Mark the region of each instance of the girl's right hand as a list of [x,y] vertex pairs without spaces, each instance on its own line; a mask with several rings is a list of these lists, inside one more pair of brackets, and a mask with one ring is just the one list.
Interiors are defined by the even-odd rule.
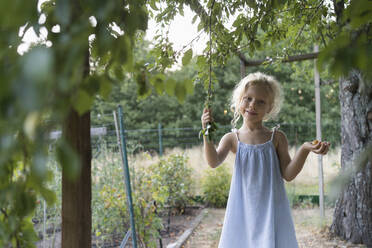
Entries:
[[207,124],[213,121],[212,112],[211,114],[211,109],[204,108],[203,113],[201,117],[202,127],[204,129],[206,128]]

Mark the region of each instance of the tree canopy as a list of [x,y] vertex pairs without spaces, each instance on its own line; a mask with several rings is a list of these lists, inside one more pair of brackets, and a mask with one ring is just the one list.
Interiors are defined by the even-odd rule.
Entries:
[[[197,72],[196,79],[203,83],[208,82],[208,61],[207,52],[211,48],[214,66],[227,64],[231,56],[243,51],[254,57],[256,52],[282,41],[286,41],[287,46],[271,57],[280,59],[299,51],[309,52],[314,42],[320,44],[321,48],[319,59],[321,66],[329,65],[330,71],[335,77],[347,75],[351,69],[361,70],[367,79],[372,78],[369,66],[372,62],[371,31],[372,6],[367,0],[333,1],[316,0],[296,1],[270,0],[218,1],[213,0],[199,1],[193,0],[189,1],[179,0],[174,1],[140,0],[112,1],[90,0],[79,1],[65,0],[52,0],[44,2],[38,7],[38,1],[32,0],[0,1],[0,73],[1,77],[0,96],[0,246],[9,245],[25,247],[31,246],[36,238],[30,220],[35,204],[36,195],[41,194],[49,203],[53,202],[53,193],[44,185],[51,177],[45,166],[48,154],[48,133],[66,117],[68,109],[72,107],[81,114],[90,110],[96,94],[106,99],[113,87],[129,75],[137,84],[138,94],[142,96],[150,95],[152,87],[158,93],[166,92],[182,101],[193,91],[193,82],[189,77],[178,81],[163,74],[180,58],[185,66],[190,63],[193,53],[188,47],[183,51],[174,51],[166,33],[154,38],[154,46],[151,50],[152,60],[148,64],[134,60],[133,48],[147,28],[148,19],[152,17],[165,27],[178,13],[182,14],[185,7],[189,7],[195,14],[193,20],[199,22],[199,30],[208,31],[209,16],[211,16],[213,47],[207,46],[205,54],[196,57]],[[61,139],[57,146],[57,156],[66,173],[74,177],[78,171],[78,159],[69,145]],[[42,29],[47,31],[47,37],[23,55],[18,54],[17,50],[26,31],[20,32],[21,26],[26,30],[32,27],[38,35]],[[366,91],[371,80],[362,80],[360,91]],[[226,23],[233,17],[233,27],[227,28]],[[46,18],[45,22],[40,18],[43,14]],[[215,83],[218,77],[213,75]]]

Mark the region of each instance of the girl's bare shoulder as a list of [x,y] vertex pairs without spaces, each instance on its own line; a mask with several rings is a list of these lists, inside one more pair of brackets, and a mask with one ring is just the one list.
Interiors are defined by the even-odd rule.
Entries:
[[238,143],[236,131],[232,131],[227,133],[222,137],[221,142],[222,143],[224,143],[224,145],[228,146],[233,153],[236,153],[237,143]]
[[285,133],[281,130],[276,130],[275,133],[273,141],[275,145],[275,147],[279,148],[277,147],[284,145],[286,145],[287,147],[288,143],[287,138]]

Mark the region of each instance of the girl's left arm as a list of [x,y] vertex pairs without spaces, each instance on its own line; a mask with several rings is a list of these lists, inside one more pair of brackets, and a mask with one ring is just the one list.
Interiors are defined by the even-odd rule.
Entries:
[[320,142],[316,144],[312,144],[311,142],[307,142],[303,143],[296,153],[292,160],[290,156],[288,150],[288,141],[284,133],[280,131],[277,131],[275,136],[276,138],[276,148],[280,164],[282,176],[286,181],[290,181],[294,179],[299,173],[302,169],[306,160],[308,155],[311,151],[318,154],[324,155],[328,152],[330,143],[328,142]]

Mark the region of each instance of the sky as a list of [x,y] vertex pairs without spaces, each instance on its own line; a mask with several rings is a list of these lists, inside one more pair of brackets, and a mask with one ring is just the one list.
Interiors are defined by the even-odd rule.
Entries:
[[[202,54],[208,39],[208,35],[204,33],[196,40],[190,44],[191,41],[198,36],[197,28],[198,20],[194,24],[190,23],[194,15],[190,9],[187,6],[184,11],[184,16],[177,15],[168,28],[169,30],[169,40],[173,43],[173,47],[176,52],[182,50],[184,46],[189,44],[186,49],[183,50],[183,52],[187,51],[191,47],[193,50],[193,54]],[[40,29],[41,35],[39,39],[31,28],[27,30],[23,39],[23,43],[18,48],[18,53],[23,54],[28,48],[31,42],[35,42],[39,40],[46,40],[48,31],[44,28]],[[148,29],[144,38],[151,41],[156,34],[160,34],[161,30],[160,26],[156,24],[155,20],[150,19],[148,25]],[[39,20],[41,24],[45,22],[45,16],[42,15]],[[20,28],[20,34],[24,32],[24,28]],[[40,7],[41,3],[46,0],[40,0],[38,6]],[[51,45],[50,41],[47,46]],[[56,32],[58,29],[56,26]]]
[[[174,47],[175,51],[182,50],[183,47],[191,42],[195,38],[198,36],[197,26],[199,22],[199,18],[193,25],[191,21],[194,16],[191,10],[187,7],[185,7],[184,12],[184,17],[178,14],[170,25],[169,28],[169,38],[172,43],[174,43]],[[201,54],[205,47],[208,38],[207,34],[203,33],[198,40],[194,41],[191,45],[194,54]],[[155,35],[158,30],[159,33],[160,28],[154,20],[149,20],[149,27],[146,33],[146,39],[151,40]]]

